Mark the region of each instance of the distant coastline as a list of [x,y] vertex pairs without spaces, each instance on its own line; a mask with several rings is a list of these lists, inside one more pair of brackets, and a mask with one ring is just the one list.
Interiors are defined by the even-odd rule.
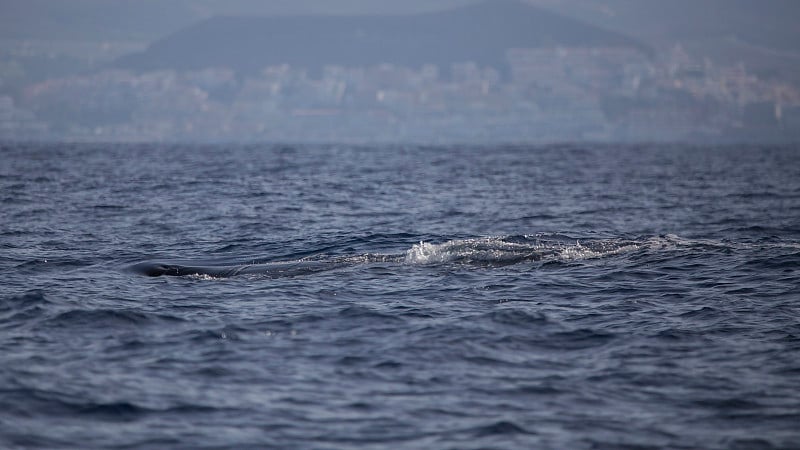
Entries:
[[[744,64],[720,64],[691,53],[680,44],[657,51],[632,38],[516,1],[495,0],[439,12],[400,16],[359,16],[215,17],[158,40],[143,50],[114,58],[83,73],[45,79],[0,89],[0,140],[26,140],[148,142],[206,141],[341,142],[533,142],[800,142],[800,87],[783,78],[760,75]],[[10,64],[6,71],[23,70]]]

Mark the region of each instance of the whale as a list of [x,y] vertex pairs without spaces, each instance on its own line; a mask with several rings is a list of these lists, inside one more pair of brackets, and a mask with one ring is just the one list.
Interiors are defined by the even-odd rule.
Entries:
[[226,278],[243,275],[258,275],[272,277],[282,277],[302,275],[330,270],[347,265],[341,262],[331,261],[300,261],[234,265],[189,265],[152,261],[145,261],[129,267],[130,271],[148,277],[154,277],[169,276],[173,277],[192,276],[207,276],[215,278]]
[[254,275],[270,278],[299,276],[365,264],[403,264],[410,265],[455,264],[485,268],[500,267],[522,263],[546,264],[552,262],[568,262],[597,258],[635,251],[650,244],[651,239],[643,241],[613,238],[609,239],[589,239],[581,242],[562,235],[548,235],[492,237],[452,240],[436,244],[421,241],[402,253],[369,253],[342,255],[311,254],[295,260],[248,262],[232,260],[153,260],[140,262],[126,268],[137,274],[152,277],[206,276],[216,278],[227,278],[245,275]]

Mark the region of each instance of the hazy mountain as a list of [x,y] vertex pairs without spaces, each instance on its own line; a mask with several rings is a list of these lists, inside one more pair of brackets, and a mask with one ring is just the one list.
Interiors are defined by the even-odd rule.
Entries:
[[493,0],[444,11],[409,15],[371,15],[349,16],[314,15],[275,17],[215,17],[154,42],[145,52],[127,56],[117,61],[117,67],[139,70],[168,69],[197,69],[207,67],[230,67],[242,72],[257,71],[267,66],[285,63],[315,71],[328,64],[348,66],[369,66],[386,62],[415,68],[429,62],[447,69],[452,63],[473,61],[481,65],[504,69],[506,49],[561,46],[645,48],[631,38],[593,26],[526,4],[511,0]]
[[151,42],[190,25],[216,15],[361,14],[405,14],[445,9],[469,3],[475,0],[231,0],[1,0],[0,5],[0,39],[37,39],[94,41],[135,40]]
[[[121,54],[154,43],[161,45],[169,41],[165,37],[194,25],[210,27],[230,19],[216,19],[203,23],[211,18],[221,16],[276,17],[305,15],[350,15],[380,16],[445,10],[472,3],[476,0],[112,0],[0,0],[0,94],[14,91],[28,82],[94,70]],[[748,71],[762,77],[800,83],[800,0],[523,0],[531,5],[618,34],[628,36],[662,53],[678,44],[696,60],[706,59],[721,66],[744,64]],[[77,52],[72,41],[83,41]]]
[[[216,15],[359,14],[374,15],[419,13],[446,9],[474,2],[472,0],[164,0],[1,0],[0,5],[0,38],[80,40],[139,40],[153,41],[175,31]],[[779,50],[800,50],[800,1],[793,0],[524,0],[530,4],[546,8],[558,13],[655,44],[686,40],[701,40],[727,38]]]

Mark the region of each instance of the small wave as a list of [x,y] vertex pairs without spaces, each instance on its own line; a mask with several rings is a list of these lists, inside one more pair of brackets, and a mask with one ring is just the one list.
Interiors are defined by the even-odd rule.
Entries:
[[42,291],[31,291],[19,296],[14,296],[4,299],[0,299],[0,327],[11,327],[20,326],[26,323],[30,320],[41,316],[46,313],[51,302],[47,299]]
[[546,315],[540,312],[532,312],[518,309],[506,308],[507,309],[494,310],[486,314],[486,317],[493,322],[504,325],[524,327],[528,327],[534,324],[542,324],[547,323],[548,320]]
[[[79,395],[74,395],[61,391],[37,389],[33,388],[16,388],[3,390],[3,399],[0,404],[5,410],[21,416],[30,416],[44,412],[49,415],[63,417],[82,417],[108,421],[128,421],[135,420],[150,414],[203,414],[227,410],[224,408],[202,404],[182,403],[160,406],[147,405],[122,399],[116,400],[106,400],[94,399]],[[65,448],[60,445],[55,448]]]
[[107,326],[111,327],[140,326],[156,321],[171,322],[179,322],[184,320],[177,317],[161,314],[147,313],[130,310],[102,309],[89,310],[81,309],[74,309],[59,314],[47,321],[54,326],[90,326],[94,327]]
[[474,430],[474,434],[479,437],[485,437],[501,435],[520,434],[536,434],[535,432],[527,430],[515,423],[510,421],[503,420],[484,426],[479,427]]
[[21,310],[34,307],[45,305],[50,303],[50,301],[46,299],[44,292],[40,290],[32,290],[21,295],[11,296],[0,301],[0,312]]
[[613,333],[585,328],[571,330],[558,332],[551,335],[554,342],[559,342],[559,345],[572,348],[578,348],[589,347],[603,344],[617,336]]
[[357,305],[356,305],[346,307],[338,312],[339,317],[342,317],[353,320],[360,320],[374,322],[374,321],[387,322],[399,322],[403,319],[395,315],[382,313],[366,307]]
[[90,403],[83,405],[75,407],[77,415],[93,416],[107,420],[131,420],[149,412],[149,409],[128,402],[124,402],[101,403]]

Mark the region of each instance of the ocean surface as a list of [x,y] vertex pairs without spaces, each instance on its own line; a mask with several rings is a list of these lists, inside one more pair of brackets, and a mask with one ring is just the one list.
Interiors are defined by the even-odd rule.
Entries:
[[500,448],[588,449],[661,448],[747,449],[800,448],[800,147],[627,145],[465,146],[1,144],[0,159],[0,448],[134,448],[423,449]]

